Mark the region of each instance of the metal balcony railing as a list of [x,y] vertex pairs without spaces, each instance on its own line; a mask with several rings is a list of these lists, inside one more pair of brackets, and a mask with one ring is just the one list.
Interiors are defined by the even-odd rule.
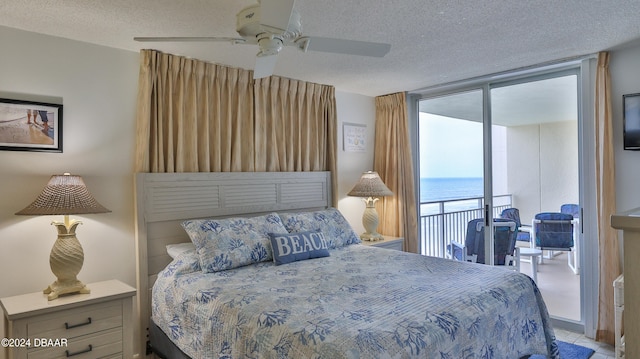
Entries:
[[[484,197],[467,198],[424,202],[420,202],[420,231],[421,251],[423,255],[426,255],[445,258],[446,248],[453,241],[460,243],[464,243],[466,231],[467,223],[474,219],[483,217]],[[512,194],[494,196],[493,205],[493,217],[497,219],[503,210],[512,206]]]

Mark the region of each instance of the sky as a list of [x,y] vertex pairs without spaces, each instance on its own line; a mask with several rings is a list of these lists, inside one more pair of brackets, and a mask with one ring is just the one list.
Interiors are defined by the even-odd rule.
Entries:
[[420,155],[420,178],[483,177],[483,132],[482,123],[423,113],[419,114],[419,127],[420,135],[419,139]]

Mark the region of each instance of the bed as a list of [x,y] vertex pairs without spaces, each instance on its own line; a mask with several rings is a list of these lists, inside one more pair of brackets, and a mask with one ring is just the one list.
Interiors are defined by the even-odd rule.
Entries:
[[[527,276],[501,268],[453,261],[361,245],[355,240],[334,239],[334,222],[324,220],[338,211],[329,207],[331,195],[328,172],[315,172],[310,174],[290,173],[264,174],[146,174],[137,176],[138,211],[139,235],[147,252],[141,271],[140,305],[141,327],[149,330],[151,348],[162,358],[402,358],[525,358],[533,354],[543,354],[550,358],[559,358],[558,350],[546,307],[534,282]],[[330,224],[318,232],[324,235],[322,254],[277,265],[271,257],[281,258],[282,252],[271,237],[273,253],[247,264],[232,260],[221,261],[202,249],[201,243],[223,242],[209,233],[169,258],[165,244],[187,242],[194,237],[193,227],[202,228],[202,223],[231,223],[239,218],[259,219],[270,225],[300,222],[298,218],[319,218]],[[287,232],[308,233],[300,226],[285,226]],[[339,238],[353,238],[353,230],[343,229]],[[194,195],[175,194],[190,186]],[[202,192],[215,193],[214,198],[202,199]],[[216,247],[219,253],[229,247]],[[140,336],[146,340],[146,329]]]

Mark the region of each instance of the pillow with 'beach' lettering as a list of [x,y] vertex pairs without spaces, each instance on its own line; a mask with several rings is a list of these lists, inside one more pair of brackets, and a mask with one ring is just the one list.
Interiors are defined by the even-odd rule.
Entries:
[[269,233],[270,241],[272,246],[273,258],[276,265],[286,264],[292,262],[315,258],[326,257],[330,255],[328,249],[327,243],[323,234],[318,231],[310,231],[308,232],[276,234],[278,233]]

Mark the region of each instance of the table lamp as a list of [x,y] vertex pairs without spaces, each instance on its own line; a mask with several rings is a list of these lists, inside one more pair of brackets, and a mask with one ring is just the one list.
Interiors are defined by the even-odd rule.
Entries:
[[377,172],[369,171],[363,173],[361,177],[352,190],[347,194],[350,196],[362,197],[366,205],[362,221],[364,227],[366,231],[359,237],[363,240],[374,241],[383,239],[382,235],[376,232],[379,221],[379,217],[374,204],[380,199],[377,197],[392,196],[393,194],[389,188],[382,181]]
[[50,268],[57,279],[42,292],[48,295],[48,300],[53,300],[64,294],[79,293],[90,293],[89,288],[76,278],[81,269],[84,261],[84,255],[82,247],[75,234],[76,227],[82,222],[75,220],[69,220],[69,214],[83,214],[106,213],[110,211],[98,203],[89,192],[81,177],[67,173],[61,175],[53,175],[36,200],[27,207],[16,213],[16,215],[64,215],[64,222],[51,222],[57,227],[58,235],[50,254]]

